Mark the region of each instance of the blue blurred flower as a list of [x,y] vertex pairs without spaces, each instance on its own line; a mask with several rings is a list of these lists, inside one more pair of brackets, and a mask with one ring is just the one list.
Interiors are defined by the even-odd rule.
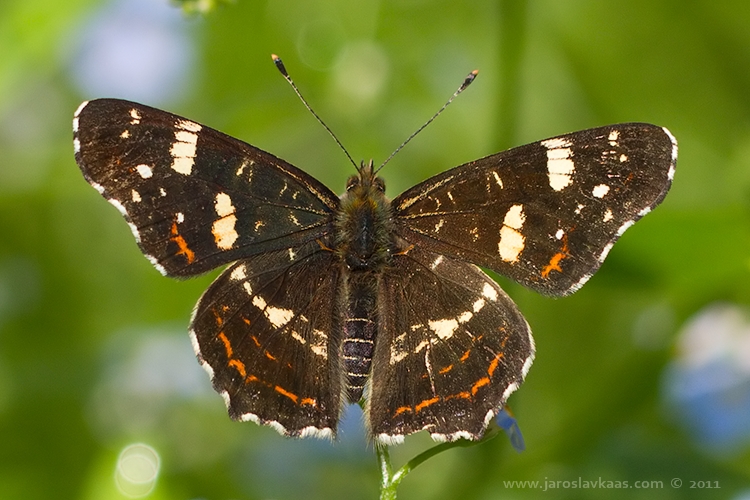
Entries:
[[750,443],[750,324],[748,312],[741,307],[727,304],[715,304],[705,308],[689,320],[678,336],[676,357],[666,368],[663,379],[664,397],[671,412],[689,432],[692,438],[700,445],[712,451],[729,453],[741,451]]

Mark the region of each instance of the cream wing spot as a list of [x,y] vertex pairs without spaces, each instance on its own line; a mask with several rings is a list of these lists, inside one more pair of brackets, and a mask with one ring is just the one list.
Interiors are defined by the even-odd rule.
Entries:
[[602,198],[610,191],[610,187],[605,184],[600,184],[596,186],[595,186],[592,191],[593,196],[601,199]]
[[280,308],[269,306],[264,313],[268,319],[274,327],[279,328],[284,325],[288,323],[294,316],[294,312],[292,310]]
[[452,337],[458,327],[459,323],[457,319],[443,319],[441,320],[433,321],[429,321],[428,324],[429,328],[442,340],[445,340]]
[[523,211],[523,205],[517,204],[510,207],[505,216],[500,232],[500,239],[498,245],[498,252],[501,258],[507,262],[516,262],[525,245],[525,238],[520,231],[523,227],[526,217]]
[[235,281],[240,281],[246,279],[247,275],[246,274],[246,269],[245,265],[239,265],[233,269],[230,275],[231,279]]
[[503,183],[500,177],[496,171],[493,171],[492,173],[496,182],[501,189],[503,188]]
[[502,259],[507,262],[516,262],[525,245],[525,239],[523,235],[517,231],[507,226],[503,226],[500,231],[500,241],[498,245],[499,254]]
[[315,338],[315,343],[311,344],[310,348],[313,353],[326,359],[327,359],[327,335],[320,330],[313,330],[313,334]]
[[569,147],[573,145],[569,140],[562,138],[554,138],[540,142],[547,150],[547,165],[549,184],[554,191],[560,191],[573,183],[572,176],[575,170],[575,166],[572,158],[572,151]]
[[427,340],[422,340],[414,349],[413,353],[419,353],[431,344],[431,342]]
[[215,200],[215,210],[218,216],[223,217],[234,213],[235,209],[232,203],[231,197],[227,194],[222,192],[217,194]]
[[402,351],[397,350],[393,345],[391,348],[390,364],[392,365],[401,361],[409,354],[407,351],[400,350]]
[[145,164],[140,164],[136,166],[136,170],[140,176],[144,179],[147,179],[152,177],[153,176],[153,172],[151,167]]
[[253,297],[252,302],[257,308],[263,311],[263,313],[269,321],[275,328],[279,328],[285,325],[294,317],[294,313],[292,310],[269,306],[261,296],[257,295]]
[[614,129],[610,131],[608,138],[610,145],[614,147],[618,146],[619,135],[619,131],[615,129]]
[[239,236],[235,228],[235,224],[238,218],[234,214],[235,208],[232,204],[231,198],[227,193],[218,193],[215,199],[215,211],[220,218],[215,221],[212,226],[212,232],[217,247],[223,250],[227,250],[231,248]]
[[184,175],[191,175],[197,150],[198,132],[202,129],[202,125],[186,120],[179,120],[176,125],[178,129],[175,133],[175,137],[176,141],[171,146],[170,153],[173,159],[171,167],[175,171]]
[[483,308],[486,303],[486,301],[485,300],[480,298],[475,301],[472,307],[474,313],[478,313]]
[[212,231],[217,247],[223,250],[231,249],[234,243],[237,239],[238,235],[235,229],[235,224],[237,220],[236,215],[229,215],[214,222],[212,226]]
[[483,287],[482,295],[491,301],[496,301],[498,297],[497,290],[488,283],[485,283]]
[[458,318],[458,322],[462,324],[467,322],[473,317],[473,313],[469,311],[465,311],[465,312],[461,314]]
[[182,129],[187,131],[194,132],[198,132],[203,128],[200,124],[187,120],[182,119],[178,121],[177,126]]
[[504,225],[514,229],[522,229],[523,225],[525,221],[526,217],[523,211],[523,205],[517,204],[510,207],[505,216],[503,223]]
[[236,171],[236,176],[240,176],[248,165],[247,161],[243,161],[239,168]]
[[548,149],[555,149],[568,148],[573,145],[568,139],[560,137],[556,138],[552,138],[541,142],[544,147]]

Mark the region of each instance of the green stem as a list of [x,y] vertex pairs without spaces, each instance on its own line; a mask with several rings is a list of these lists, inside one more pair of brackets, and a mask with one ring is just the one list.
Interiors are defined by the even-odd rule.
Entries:
[[471,447],[487,441],[493,438],[499,434],[499,428],[490,428],[485,434],[484,438],[478,441],[473,441],[461,439],[457,441],[442,443],[428,449],[411,459],[394,474],[387,445],[376,444],[375,448],[381,471],[381,487],[380,500],[396,500],[397,496],[396,489],[405,476],[418,466],[427,460],[438,454],[453,448],[460,447]]

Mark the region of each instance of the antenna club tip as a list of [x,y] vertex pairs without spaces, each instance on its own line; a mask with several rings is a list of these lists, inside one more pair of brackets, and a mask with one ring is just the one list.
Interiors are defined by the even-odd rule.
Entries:
[[474,80],[480,71],[476,70],[476,69],[474,70],[468,74],[463,83],[457,92],[459,93],[466,89]]
[[280,57],[275,54],[272,54],[271,56],[274,63],[283,76],[288,79],[288,73]]

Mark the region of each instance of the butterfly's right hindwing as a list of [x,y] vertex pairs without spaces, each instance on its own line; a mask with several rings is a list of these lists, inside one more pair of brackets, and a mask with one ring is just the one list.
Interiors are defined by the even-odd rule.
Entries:
[[415,247],[395,257],[390,269],[382,276],[379,309],[379,331],[374,352],[367,407],[370,428],[375,438],[384,443],[400,442],[406,435],[425,429],[438,441],[453,441],[460,438],[480,439],[490,421],[522,382],[533,360],[534,345],[529,326],[513,302],[493,280],[473,265]]

